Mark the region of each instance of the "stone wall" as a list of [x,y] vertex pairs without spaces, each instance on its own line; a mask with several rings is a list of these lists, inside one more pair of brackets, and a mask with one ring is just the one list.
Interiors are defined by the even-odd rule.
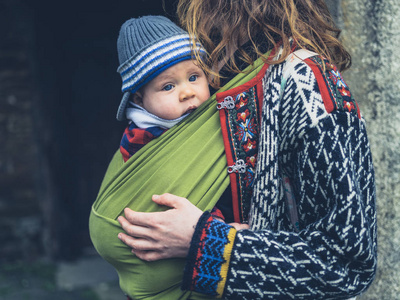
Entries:
[[342,37],[353,58],[353,66],[344,76],[357,100],[366,121],[374,162],[377,187],[378,238],[378,269],[376,279],[369,290],[359,299],[399,299],[400,291],[400,128],[400,82],[398,72],[400,68],[400,2],[396,0],[343,0],[336,2],[339,13],[339,25],[343,30]]
[[36,96],[32,74],[32,58],[33,40],[32,13],[18,1],[0,1],[0,127],[0,246],[0,259],[33,259],[43,254],[43,239],[45,234],[41,204],[37,193],[40,180],[38,176],[39,163],[37,136],[33,116],[36,109],[34,105]]
[[[74,259],[92,247],[88,230],[88,216],[108,164],[118,147],[125,124],[115,121],[115,115],[121,96],[121,79],[116,71],[118,64],[116,41],[121,23],[129,18],[141,15],[165,13],[159,0],[146,0],[139,7],[135,1],[126,0],[94,3],[76,0],[63,1],[0,0],[0,228],[0,262],[19,259],[32,260],[41,257],[60,259]],[[166,0],[169,9],[173,9],[172,0]]]

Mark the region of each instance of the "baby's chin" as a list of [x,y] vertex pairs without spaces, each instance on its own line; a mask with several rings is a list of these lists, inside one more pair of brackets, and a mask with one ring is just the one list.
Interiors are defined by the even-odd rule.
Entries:
[[171,120],[169,121],[175,120],[186,117],[187,116],[194,112],[198,107],[189,107],[187,110],[182,113],[182,115],[178,116],[174,116],[168,115],[170,116],[160,116],[160,115],[158,116],[164,119],[169,120]]

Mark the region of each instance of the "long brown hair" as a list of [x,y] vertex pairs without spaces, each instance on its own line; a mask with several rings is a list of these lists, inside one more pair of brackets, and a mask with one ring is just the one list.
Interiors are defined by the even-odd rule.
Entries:
[[236,62],[231,58],[232,50],[239,49],[240,59],[248,64],[252,64],[253,60],[243,48],[239,47],[245,42],[250,41],[254,52],[259,57],[263,57],[258,42],[253,39],[262,33],[273,48],[278,43],[282,43],[283,49],[282,57],[268,63],[281,63],[291,51],[290,37],[294,40],[299,47],[308,49],[317,52],[335,64],[341,71],[349,68],[351,64],[350,54],[345,50],[339,39],[340,30],[336,27],[324,0],[179,0],[177,11],[181,25],[187,30],[192,37],[196,37],[203,45],[210,55],[207,62],[198,59],[199,63],[213,78],[211,83],[214,87],[218,87],[220,82],[220,74],[212,70],[219,70],[218,65],[224,63],[231,71],[240,72]]

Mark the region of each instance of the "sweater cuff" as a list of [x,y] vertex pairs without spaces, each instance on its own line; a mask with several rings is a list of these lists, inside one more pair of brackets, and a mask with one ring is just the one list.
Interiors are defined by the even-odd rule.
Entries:
[[212,296],[222,297],[226,282],[230,259],[234,241],[236,234],[236,229],[232,226],[220,221],[214,219],[210,212],[205,212],[200,218],[196,226],[190,247],[184,272],[182,287],[183,290],[189,290]]

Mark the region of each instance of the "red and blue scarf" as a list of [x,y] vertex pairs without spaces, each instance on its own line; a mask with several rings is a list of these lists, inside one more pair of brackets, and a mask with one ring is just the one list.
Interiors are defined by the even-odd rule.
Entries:
[[162,135],[167,129],[162,128],[160,127],[138,128],[134,122],[131,122],[127,127],[124,132],[121,140],[120,147],[120,151],[122,154],[124,161],[125,162],[138,151],[144,146],[152,140]]

